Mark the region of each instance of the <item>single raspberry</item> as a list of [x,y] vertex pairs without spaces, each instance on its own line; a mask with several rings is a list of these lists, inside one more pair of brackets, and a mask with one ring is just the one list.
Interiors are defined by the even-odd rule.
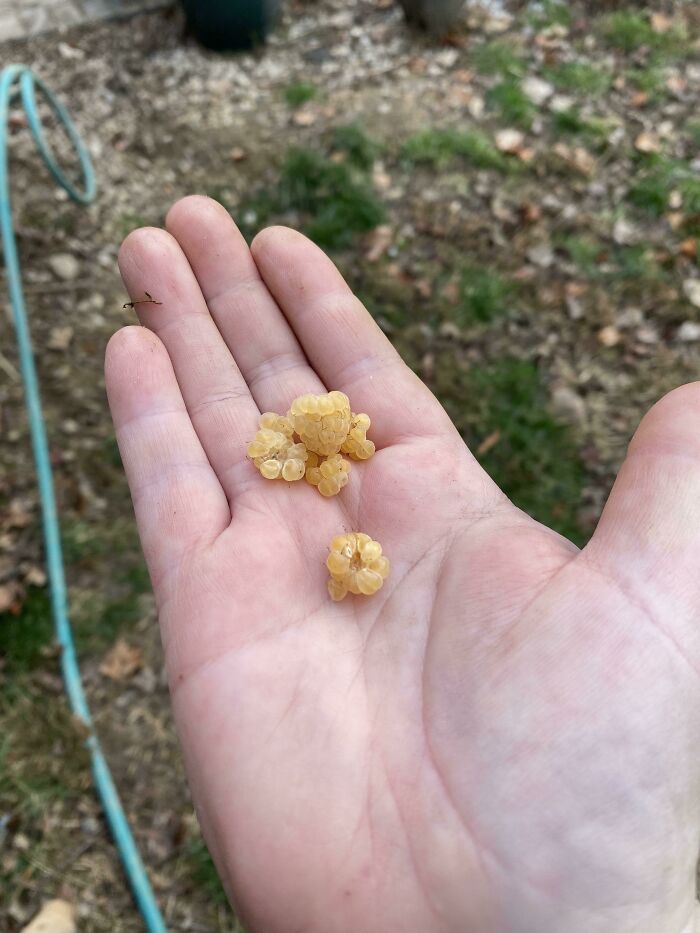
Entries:
[[351,465],[338,454],[329,457],[325,459],[319,459],[315,453],[309,453],[307,462],[306,475],[307,482],[317,487],[319,492],[326,497],[336,496],[348,481],[348,473]]
[[361,533],[350,533],[337,536],[332,540],[326,564],[331,576],[328,582],[328,591],[334,601],[341,601],[349,593],[371,595],[379,590],[390,571],[389,561],[382,553],[381,545],[367,534]]
[[334,391],[321,395],[305,394],[293,400],[288,416],[295,431],[308,450],[323,456],[329,456],[338,453],[347,437],[351,423],[350,401],[343,392]]
[[[304,445],[293,441],[293,430],[287,419],[273,413],[266,413],[260,417],[260,428],[246,450],[263,477],[271,480],[279,478],[292,482],[302,479],[305,472],[308,453]],[[283,430],[277,430],[267,425],[275,425]]]
[[341,447],[342,452],[347,454],[356,460],[365,460],[370,458],[375,452],[375,446],[373,442],[367,439],[366,434],[371,424],[369,416],[363,413],[358,414],[352,413],[350,428],[348,434]]

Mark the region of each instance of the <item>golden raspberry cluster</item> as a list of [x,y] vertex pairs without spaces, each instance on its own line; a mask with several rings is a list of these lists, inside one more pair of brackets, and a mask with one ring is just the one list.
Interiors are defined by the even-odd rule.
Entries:
[[329,594],[334,601],[341,601],[348,593],[357,594],[372,595],[380,589],[390,570],[389,560],[382,554],[382,546],[366,534],[358,532],[340,535],[333,538],[326,564],[331,575],[328,584]]
[[366,414],[356,414],[351,411],[349,398],[339,390],[320,395],[306,394],[295,399],[285,417],[269,411],[261,416],[258,431],[246,450],[263,477],[267,479],[282,479],[292,483],[304,477],[323,495],[329,497],[337,495],[347,483],[350,464],[340,455],[341,451],[356,460],[367,460],[375,451],[375,445],[365,437],[371,421]]

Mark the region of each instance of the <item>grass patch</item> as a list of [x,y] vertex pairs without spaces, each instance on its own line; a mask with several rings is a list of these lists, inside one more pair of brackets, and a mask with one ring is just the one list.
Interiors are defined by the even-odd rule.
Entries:
[[285,89],[284,94],[287,104],[293,107],[299,107],[313,99],[317,93],[317,89],[315,85],[309,82],[301,81],[290,83]]
[[687,134],[694,145],[700,146],[700,120],[697,119],[688,121],[686,128]]
[[478,73],[491,76],[496,75],[504,77],[520,77],[525,73],[526,64],[523,58],[510,43],[495,40],[480,44],[473,49],[471,62]]
[[651,102],[657,101],[666,95],[667,91],[665,70],[657,64],[653,63],[645,67],[636,68],[628,70],[625,74],[626,81],[636,90],[646,94]]
[[336,127],[333,133],[331,150],[343,153],[349,162],[361,170],[370,171],[380,152],[380,148],[378,144],[367,136],[361,128],[355,124]]
[[591,278],[596,275],[601,255],[605,253],[605,248],[600,242],[589,236],[583,235],[572,235],[561,239],[560,248],[566,253],[573,264],[587,277]]
[[549,26],[558,25],[567,27],[571,25],[572,19],[572,12],[569,4],[560,0],[542,0],[537,6],[538,8],[530,14],[530,22],[538,30]]
[[655,31],[648,18],[636,12],[622,10],[610,14],[603,20],[603,36],[609,46],[630,54],[641,47],[647,47],[658,53],[668,55],[681,54],[688,50],[688,37],[686,32],[679,24],[664,32]]
[[218,906],[228,906],[228,900],[217,871],[203,838],[199,837],[187,841],[184,848],[184,854],[192,880],[199,890],[203,891],[212,903]]
[[402,148],[403,157],[410,162],[442,167],[459,157],[477,168],[506,171],[510,168],[504,156],[500,153],[487,135],[478,130],[460,131],[452,129],[429,129],[416,134],[408,138]]
[[383,221],[384,210],[364,175],[353,171],[351,166],[346,163],[336,163],[313,151],[302,149],[292,149],[288,154],[283,170],[279,191],[282,203],[306,216],[303,225],[306,233],[321,246],[339,248],[350,244],[354,234],[367,232]]
[[558,89],[592,97],[599,97],[609,90],[612,78],[609,72],[585,62],[562,62],[545,68],[544,74],[546,78],[554,84]]
[[46,648],[53,643],[54,631],[49,594],[46,588],[30,588],[18,616],[8,613],[0,613],[0,654],[5,660],[8,673],[15,674],[31,670],[42,663]]
[[464,397],[460,400],[460,414],[465,435],[475,452],[483,440],[498,431],[497,440],[481,457],[481,463],[508,496],[520,507],[537,519],[554,528],[577,543],[583,543],[575,512],[584,483],[584,470],[570,430],[550,414],[538,370],[533,363],[510,358],[491,365],[475,368],[466,373],[466,388],[469,404],[465,406]]
[[515,294],[514,284],[504,278],[499,272],[472,265],[463,271],[460,283],[460,301],[454,315],[461,326],[467,326],[477,323],[489,323],[510,311]]
[[570,108],[565,110],[555,112],[552,116],[551,122],[552,128],[558,135],[577,135],[584,136],[593,144],[598,144],[604,141],[607,131],[607,127],[603,120],[584,118],[578,108]]
[[503,121],[509,124],[528,129],[530,128],[535,115],[536,109],[517,81],[512,79],[506,79],[490,90],[487,96],[487,100],[490,107],[498,112]]
[[671,192],[676,190],[681,194],[683,211],[687,214],[700,214],[700,180],[687,163],[677,160],[668,159],[660,155],[647,160],[647,167],[641,171],[628,192],[628,200],[638,208],[653,215],[660,216],[666,211]]
[[51,696],[16,681],[0,693],[0,812],[12,813],[22,824],[26,820],[36,820],[46,816],[47,806],[53,802],[82,794],[90,785],[88,757],[81,732],[62,697]]

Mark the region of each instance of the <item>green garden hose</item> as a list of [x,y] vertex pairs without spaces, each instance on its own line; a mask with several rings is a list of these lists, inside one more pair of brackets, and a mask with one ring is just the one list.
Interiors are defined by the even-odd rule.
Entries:
[[[29,128],[39,153],[56,182],[78,203],[89,204],[95,196],[94,174],[89,156],[65,109],[43,82],[25,65],[10,65],[0,71],[0,230],[9,295],[15,328],[42,511],[43,528],[52,610],[56,636],[61,652],[61,665],[65,687],[71,709],[84,724],[88,734],[86,742],[90,754],[94,781],[111,831],[137,904],[149,933],[165,933],[166,928],[132,835],[111,774],[95,732],[82,684],[68,612],[67,594],[51,463],[30,336],[11,210],[8,162],[8,131],[10,106],[18,95],[21,100]],[[65,132],[78,158],[82,175],[82,186],[76,187],[61,169],[45,137],[37,106],[37,90]]]

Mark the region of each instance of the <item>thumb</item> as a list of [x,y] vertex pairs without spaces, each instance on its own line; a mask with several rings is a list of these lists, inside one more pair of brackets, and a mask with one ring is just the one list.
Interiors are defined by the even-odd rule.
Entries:
[[672,391],[655,404],[642,421],[634,436],[595,533],[581,557],[611,578],[682,651],[693,666],[700,671],[700,627],[697,623],[697,611],[700,606],[700,381]]

